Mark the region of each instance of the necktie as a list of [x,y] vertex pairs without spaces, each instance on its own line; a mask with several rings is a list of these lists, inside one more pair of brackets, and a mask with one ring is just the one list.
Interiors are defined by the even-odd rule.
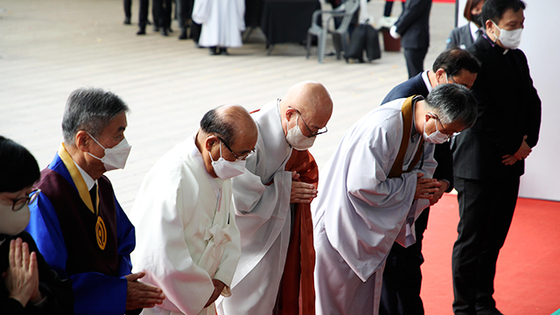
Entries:
[[95,210],[97,207],[97,184],[94,184],[94,185],[90,191],[89,191],[93,207]]

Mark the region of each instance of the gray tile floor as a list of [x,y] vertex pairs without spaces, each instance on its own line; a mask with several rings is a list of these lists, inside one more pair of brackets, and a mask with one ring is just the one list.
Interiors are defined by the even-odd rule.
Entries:
[[[281,97],[291,85],[304,80],[318,80],[328,88],[335,102],[334,114],[328,126],[330,132],[319,137],[312,151],[320,166],[326,162],[347,129],[364,114],[378,106],[385,94],[395,85],[407,79],[406,68],[402,53],[384,52],[381,59],[368,64],[349,64],[328,56],[323,64],[318,64],[315,55],[306,60],[304,47],[297,44],[279,44],[268,57],[262,33],[257,29],[243,47],[230,50],[231,56],[209,56],[207,49],[197,49],[192,41],[179,41],[176,22],[172,22],[175,32],[168,37],[149,31],[146,36],[135,36],[137,27],[123,25],[122,0],[3,0],[0,4],[0,134],[13,139],[27,147],[37,158],[42,169],[49,163],[62,140],[60,124],[66,99],[75,88],[90,86],[112,90],[123,98],[131,108],[126,135],[133,148],[126,169],[107,173],[115,187],[117,195],[125,210],[130,209],[144,175],[162,154],[197,130],[199,120],[207,110],[220,104],[238,103],[250,110],[258,108],[270,100]],[[455,4],[433,3],[431,17],[431,45],[424,67],[430,67],[434,59],[445,48],[445,40],[454,23]],[[372,0],[368,5],[369,13],[376,18],[381,17],[384,1]],[[133,1],[133,23],[137,23],[138,1]],[[395,4],[393,13],[398,14],[401,6]]]

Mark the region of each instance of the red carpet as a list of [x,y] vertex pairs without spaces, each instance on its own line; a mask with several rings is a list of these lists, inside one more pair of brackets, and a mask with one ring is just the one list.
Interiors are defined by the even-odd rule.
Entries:
[[[549,315],[560,309],[560,203],[519,198],[512,225],[508,237],[499,257],[495,284],[497,308],[507,315]],[[457,237],[458,209],[456,195],[446,195],[437,205],[432,208],[423,246],[425,261],[422,267],[424,279],[422,290],[422,297],[427,315],[452,315],[453,292],[451,274],[451,256],[453,244]]]

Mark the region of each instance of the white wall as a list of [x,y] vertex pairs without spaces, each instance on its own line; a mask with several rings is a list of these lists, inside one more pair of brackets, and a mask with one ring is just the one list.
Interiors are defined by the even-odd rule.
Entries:
[[[560,201],[560,108],[558,100],[560,84],[556,76],[560,71],[560,31],[556,25],[557,16],[560,11],[560,0],[524,0],[527,6],[525,13],[525,27],[520,47],[525,53],[528,59],[532,78],[542,102],[542,121],[539,142],[526,161],[525,175],[521,179],[520,197],[522,197]],[[458,16],[459,26],[467,22],[462,15],[463,10],[466,0],[458,0]]]

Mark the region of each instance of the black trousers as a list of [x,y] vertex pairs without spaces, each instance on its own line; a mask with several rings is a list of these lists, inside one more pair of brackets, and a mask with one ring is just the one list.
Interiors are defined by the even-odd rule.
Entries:
[[383,283],[380,304],[379,315],[424,315],[424,310],[423,305],[420,295],[422,276],[420,267],[424,261],[422,253],[422,242],[425,229],[426,231],[429,214],[429,208],[424,210],[415,222],[416,243],[406,248],[395,242],[387,258],[383,275]]
[[404,48],[404,54],[408,71],[409,79],[424,71],[423,70],[424,60],[428,50],[428,46],[424,48],[413,49],[409,48]]
[[192,15],[193,5],[194,0],[177,0],[176,3],[177,17],[179,28],[183,30],[187,28],[188,27],[187,23],[189,19],[190,19]]
[[141,29],[145,29],[146,25],[147,25],[149,8],[149,0],[140,0],[139,3],[139,20],[138,24]]
[[124,9],[125,15],[125,17],[129,19],[131,18],[131,14],[132,0],[123,0]]
[[172,4],[172,0],[152,0],[152,12],[155,26],[160,27],[170,28],[171,24]]
[[474,180],[457,177],[454,178],[454,184],[458,194],[460,220],[458,226],[458,238],[454,245],[452,262],[454,297],[453,308],[455,314],[476,314],[477,310],[495,307],[495,301],[492,296],[494,292],[494,281],[498,256],[500,250],[504,243],[510,227],[517,201],[519,186],[519,176],[511,176],[506,178],[486,180]]

